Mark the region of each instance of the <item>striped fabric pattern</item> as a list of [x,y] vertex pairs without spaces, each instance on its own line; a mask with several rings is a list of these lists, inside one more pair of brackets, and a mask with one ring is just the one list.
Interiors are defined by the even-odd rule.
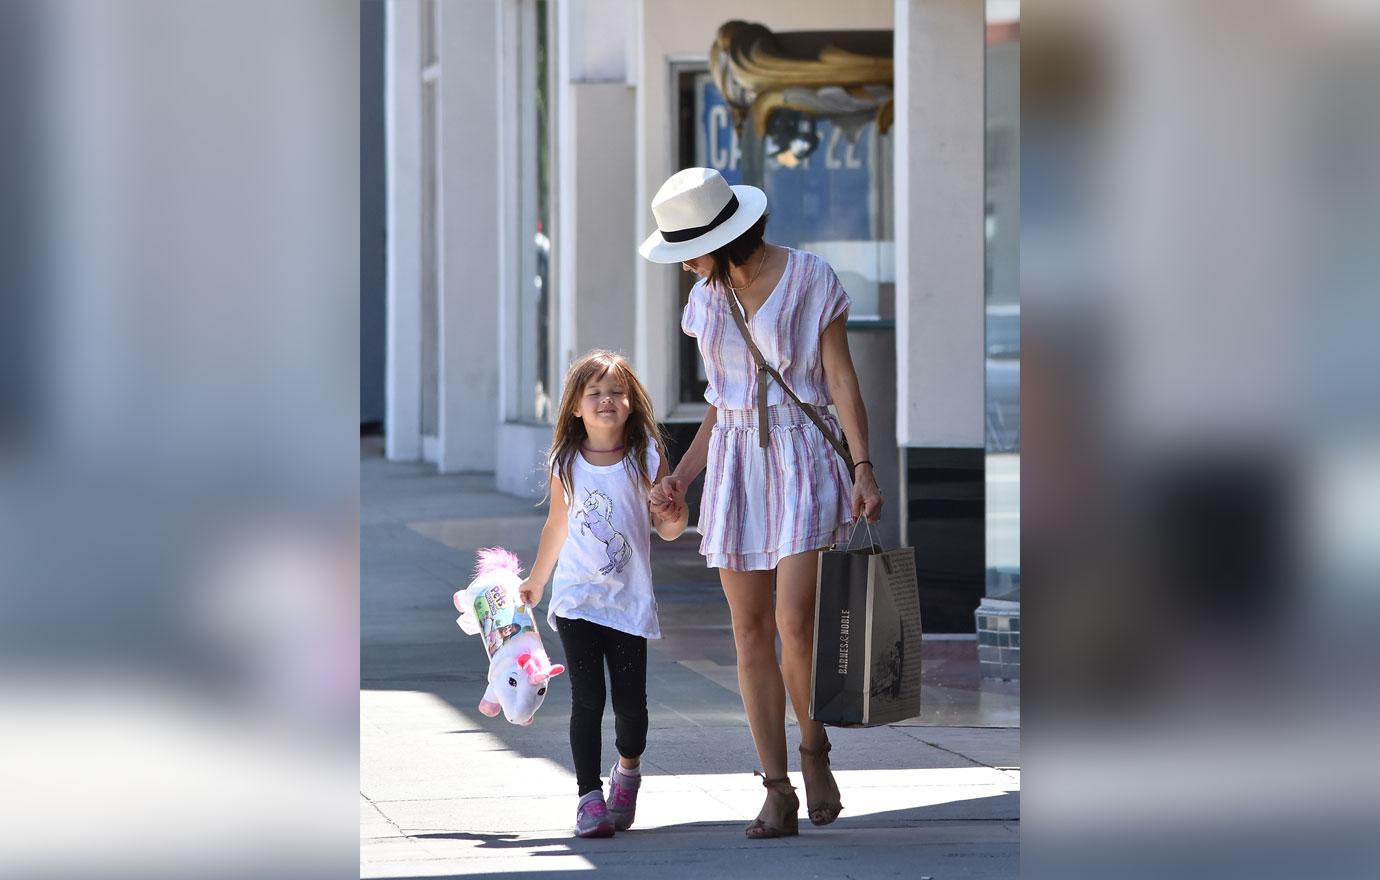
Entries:
[[[780,282],[749,322],[749,330],[762,353],[803,401],[823,406],[831,403],[820,351],[820,337],[827,326],[850,309],[851,300],[826,260],[808,251],[788,249],[788,261]],[[697,339],[709,384],[704,398],[712,405],[726,409],[747,409],[756,405],[756,369],[751,355],[735,324],[726,293],[701,281],[692,288],[681,322],[683,332]],[[768,404],[784,403],[790,399],[776,382],[769,383]]]
[[[850,517],[851,474],[821,433],[773,380],[769,388],[769,442],[765,450],[760,446],[756,410],[756,372],[752,357],[736,326],[723,291],[708,289],[702,281],[694,287],[682,318],[682,329],[697,340],[709,381],[706,400],[718,408],[718,420],[711,434],[700,513],[701,551],[709,567],[744,571],[774,569],[782,558],[846,540]],[[813,253],[790,249],[783,278],[750,322],[751,333],[760,350],[804,401],[822,406],[832,405],[824,374],[819,339],[829,323],[847,312],[851,302],[828,263]],[[843,434],[832,414],[824,418],[838,437]]]
[[[769,446],[760,448],[756,410],[719,410],[719,419],[711,434],[699,520],[702,538],[700,549],[709,567],[742,571],[774,569],[782,558],[846,540],[851,516],[849,505],[852,484],[845,465],[817,428],[793,402],[770,406]],[[825,421],[837,435],[840,428],[832,415],[825,415]]]

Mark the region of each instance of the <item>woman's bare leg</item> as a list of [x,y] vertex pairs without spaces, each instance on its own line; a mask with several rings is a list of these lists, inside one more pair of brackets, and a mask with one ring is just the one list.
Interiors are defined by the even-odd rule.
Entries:
[[781,778],[787,776],[785,732],[785,695],[782,676],[776,655],[776,629],[773,610],[772,571],[742,572],[720,569],[721,582],[731,610],[740,690],[747,718],[763,770],[768,778]]
[[818,748],[825,740],[824,725],[809,718],[818,551],[808,551],[783,558],[777,568],[775,622],[782,644],[780,667],[785,686],[790,696],[801,733],[802,745],[810,749]]
[[828,755],[824,748],[827,740],[823,725],[809,719],[809,711],[817,565],[818,553],[811,551],[784,558],[778,566],[776,597],[776,623],[782,639],[781,670],[795,709],[801,733],[801,773],[806,785],[807,803],[812,823],[825,826],[834,821],[841,810],[840,794],[828,765]]

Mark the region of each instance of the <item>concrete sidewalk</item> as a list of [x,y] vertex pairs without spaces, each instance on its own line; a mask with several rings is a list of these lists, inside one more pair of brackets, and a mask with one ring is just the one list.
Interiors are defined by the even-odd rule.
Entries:
[[[474,548],[498,543],[532,560],[544,514],[529,502],[496,493],[486,475],[437,476],[432,467],[361,460],[361,876],[401,878],[498,874],[536,877],[562,871],[599,869],[602,876],[830,877],[988,878],[1017,876],[1019,816],[1019,730],[1014,727],[934,726],[934,717],[1018,724],[1018,694],[1009,686],[986,692],[944,687],[944,661],[926,662],[925,715],[914,723],[867,730],[832,730],[835,769],[846,810],[835,824],[820,830],[803,818],[800,838],[750,842],[741,830],[760,808],[764,790],[750,772],[758,765],[736,690],[727,612],[713,572],[704,569],[691,535],[671,546],[653,543],[664,639],[653,643],[647,676],[651,727],[636,829],[605,840],[578,840],[571,835],[576,791],[568,744],[569,690],[559,677],[532,726],[522,729],[478,713],[487,664],[480,641],[459,632],[449,597],[469,580]],[[605,764],[614,761],[612,715],[606,713]],[[554,660],[561,658],[560,640],[543,626],[543,638]],[[792,725],[787,734],[792,749],[799,739]]]

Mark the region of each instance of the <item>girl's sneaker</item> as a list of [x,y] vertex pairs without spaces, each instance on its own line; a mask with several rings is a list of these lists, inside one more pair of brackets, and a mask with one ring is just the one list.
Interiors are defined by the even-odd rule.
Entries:
[[612,837],[615,832],[615,826],[601,791],[592,791],[581,797],[577,810],[575,834],[579,837],[586,838]]
[[616,762],[610,773],[610,786],[608,802],[608,810],[612,817],[614,827],[619,831],[626,831],[632,826],[635,816],[637,795],[641,782],[640,772],[630,773],[622,768],[621,764]]

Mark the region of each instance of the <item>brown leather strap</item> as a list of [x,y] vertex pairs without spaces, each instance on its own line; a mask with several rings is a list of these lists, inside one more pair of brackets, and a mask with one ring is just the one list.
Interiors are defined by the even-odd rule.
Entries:
[[767,377],[773,378],[820,430],[849,468],[850,480],[854,477],[853,471],[854,465],[853,460],[846,447],[833,433],[815,411],[815,407],[802,401],[786,383],[777,370],[767,363],[751,336],[735,293],[726,288],[725,295],[736,324],[745,341],[757,367],[757,405],[759,416],[759,445],[766,449],[769,439],[769,424],[767,398]]

